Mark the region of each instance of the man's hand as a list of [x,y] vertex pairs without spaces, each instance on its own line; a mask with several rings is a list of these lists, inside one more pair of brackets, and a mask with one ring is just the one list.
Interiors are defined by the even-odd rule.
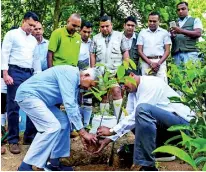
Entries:
[[176,31],[171,28],[170,28],[169,32],[170,32],[172,38],[176,37],[177,33],[176,35]]
[[98,154],[99,153],[111,142],[112,142],[112,140],[108,138],[106,138],[102,140],[99,140],[99,143],[100,145],[97,151],[94,152],[94,154]]
[[97,139],[95,134],[91,134],[86,131],[85,129],[81,129],[79,132],[80,138],[81,136],[84,141],[89,143],[90,144],[92,143],[90,142],[96,143],[98,139]]
[[159,63],[153,62],[152,61],[151,68],[155,73],[157,73],[160,67]]
[[14,82],[12,77],[8,75],[8,71],[3,71],[3,78],[6,85],[13,85],[14,83]]
[[111,136],[112,134],[109,130],[111,129],[109,128],[104,126],[100,126],[97,130],[97,134],[98,138],[100,136]]
[[183,33],[183,29],[179,27],[175,26],[177,27],[172,27],[171,30],[171,32],[179,34]]

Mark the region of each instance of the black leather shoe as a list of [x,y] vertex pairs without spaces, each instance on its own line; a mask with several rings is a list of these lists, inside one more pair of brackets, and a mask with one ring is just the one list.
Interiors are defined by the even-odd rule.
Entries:
[[158,171],[158,170],[155,166],[153,167],[147,166],[143,166],[138,170],[141,171]]
[[61,164],[58,166],[52,166],[51,164],[47,164],[46,166],[46,170],[53,171],[74,171],[74,169],[72,167],[63,165]]

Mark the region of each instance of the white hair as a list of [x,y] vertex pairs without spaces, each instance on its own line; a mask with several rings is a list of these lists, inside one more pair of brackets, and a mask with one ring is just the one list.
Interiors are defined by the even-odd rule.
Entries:
[[87,69],[82,71],[83,74],[89,74],[91,76],[92,80],[97,80],[98,78],[98,73],[96,69],[97,68],[89,68]]

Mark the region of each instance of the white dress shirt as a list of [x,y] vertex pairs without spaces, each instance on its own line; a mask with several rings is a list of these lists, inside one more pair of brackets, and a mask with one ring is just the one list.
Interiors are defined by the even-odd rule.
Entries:
[[79,56],[79,61],[83,61],[87,59],[91,60],[90,59],[90,52],[89,51],[91,43],[91,39],[89,38],[87,42],[82,41],[81,44]]
[[164,46],[168,44],[172,44],[171,39],[169,34],[166,30],[159,27],[158,27],[155,32],[153,32],[148,28],[146,29],[142,29],[138,36],[137,43],[137,45],[143,45],[143,53],[147,56],[161,56],[164,54],[165,50]]
[[37,63],[40,64],[40,62],[35,62],[35,60],[39,60],[35,58],[34,55],[35,48],[37,44],[37,40],[31,34],[27,35],[26,34],[21,28],[20,26],[18,29],[14,29],[7,32],[4,38],[2,45],[2,51],[1,53],[2,57],[1,66],[2,70],[8,70],[9,66],[9,64],[14,65],[16,65],[23,68],[33,68],[36,70]]
[[[193,29],[197,29],[198,28],[202,30],[203,30],[203,26],[201,20],[199,18],[195,18],[194,23]],[[179,27],[182,27],[185,23],[191,16],[186,16],[188,17],[185,17],[182,21],[179,17],[178,21]]]
[[132,45],[133,39],[136,39],[136,34],[134,32],[131,38],[127,38],[124,33],[123,31],[123,36],[126,40],[128,43],[130,50]]
[[170,97],[174,96],[179,97],[179,96],[172,88],[159,78],[158,77],[150,76],[141,76],[140,79],[140,83],[135,93],[130,93],[128,96],[127,108],[126,109],[129,114],[129,116],[127,116],[116,125],[113,129],[117,134],[116,136],[118,135],[120,137],[131,130],[131,129],[135,128],[135,116],[136,108],[139,104],[143,103],[147,103],[153,105],[162,109],[170,112],[174,112],[187,121],[188,121],[193,118],[191,116],[195,113],[191,112],[190,108],[180,103],[171,103],[168,97]]

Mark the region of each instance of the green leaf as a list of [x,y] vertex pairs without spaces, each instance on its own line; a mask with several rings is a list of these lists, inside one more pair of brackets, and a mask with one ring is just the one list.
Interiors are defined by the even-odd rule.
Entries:
[[182,138],[182,136],[180,135],[176,135],[178,136],[174,136],[166,141],[164,144],[166,145],[171,142],[178,139]]
[[118,67],[117,73],[118,79],[119,79],[123,78],[125,74],[125,70],[124,65],[123,67],[122,65]]
[[205,163],[202,169],[202,171],[206,171],[206,163]]
[[168,99],[172,102],[178,102],[176,103],[182,102],[180,97],[172,96],[174,97],[168,97]]
[[160,152],[167,153],[177,156],[177,157],[191,165],[193,168],[193,169],[197,170],[197,167],[194,161],[189,155],[189,154],[184,151],[181,149],[174,146],[162,146],[158,148],[153,151],[153,153]]
[[173,131],[186,130],[192,131],[192,129],[189,125],[179,124],[181,125],[176,125],[172,126],[167,129],[169,131]]
[[129,62],[132,68],[132,69],[136,70],[136,65],[132,59],[129,59]]
[[182,138],[183,142],[182,140],[182,145],[184,145],[188,142],[192,141],[193,139],[184,133],[185,132],[180,131],[181,133]]
[[127,71],[129,67],[129,65],[128,61],[124,60],[123,62],[123,66],[124,66]]
[[110,76],[109,72],[106,72],[104,75],[103,80],[105,83],[108,82],[109,74]]
[[203,156],[197,158],[195,159],[195,163],[198,167],[200,163],[205,162],[206,162],[206,157],[201,157]]
[[87,92],[84,94],[84,96],[89,95],[94,93],[91,92]]

